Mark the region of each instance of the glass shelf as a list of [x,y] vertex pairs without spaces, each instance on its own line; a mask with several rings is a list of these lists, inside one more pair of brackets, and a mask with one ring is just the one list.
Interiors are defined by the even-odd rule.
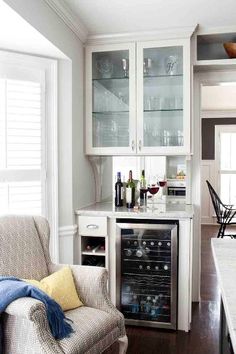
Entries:
[[155,78],[164,78],[179,77],[183,77],[183,74],[177,74],[171,75],[165,74],[161,75],[163,74],[159,75],[147,75],[143,76],[144,79]]
[[109,78],[95,78],[91,80],[93,81],[104,81],[119,80],[129,80],[129,77],[113,77]]
[[179,111],[180,112],[184,110],[182,109],[159,109],[157,110],[146,110],[142,111],[146,113],[147,112],[174,112]]
[[115,114],[125,113],[129,113],[129,111],[101,111],[97,112],[99,111],[95,111],[91,113],[94,114],[100,114],[104,115],[102,114],[106,115]]

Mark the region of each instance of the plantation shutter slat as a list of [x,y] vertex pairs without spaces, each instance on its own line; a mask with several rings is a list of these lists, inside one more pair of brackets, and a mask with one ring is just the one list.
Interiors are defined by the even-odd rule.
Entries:
[[[0,79],[0,213],[42,214],[42,182],[40,177],[42,173],[42,97],[41,82],[6,79]],[[32,179],[32,175],[39,176],[38,180]],[[1,171],[3,176],[1,179]],[[6,176],[10,177],[7,180]]]

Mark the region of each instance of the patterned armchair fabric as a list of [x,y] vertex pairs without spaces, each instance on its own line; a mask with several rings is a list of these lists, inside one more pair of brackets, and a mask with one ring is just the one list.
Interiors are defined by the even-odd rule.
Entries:
[[[10,303],[2,317],[4,340],[4,354],[85,354],[98,354],[102,352],[116,341],[120,340],[120,353],[125,353],[127,346],[123,316],[113,305],[107,295],[106,285],[107,281],[107,272],[104,268],[80,266],[71,266],[78,293],[85,306],[66,312],[66,316],[73,320],[73,327],[75,331],[70,337],[59,341],[55,340],[51,334],[47,320],[45,307],[40,301],[30,298],[22,298]],[[51,264],[49,253],[49,227],[47,222],[43,217],[0,216],[0,275],[11,275],[22,278],[29,278],[40,279],[58,270],[62,265]]]

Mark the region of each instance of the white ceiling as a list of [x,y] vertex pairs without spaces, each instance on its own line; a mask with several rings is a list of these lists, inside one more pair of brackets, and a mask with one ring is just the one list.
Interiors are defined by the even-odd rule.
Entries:
[[157,30],[159,29],[192,26],[199,24],[204,27],[232,26],[236,24],[236,0],[60,0],[66,4],[88,29],[90,35],[96,34],[119,33]]

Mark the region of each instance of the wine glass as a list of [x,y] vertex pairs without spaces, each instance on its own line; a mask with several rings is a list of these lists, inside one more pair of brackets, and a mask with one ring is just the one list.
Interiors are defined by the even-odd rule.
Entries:
[[147,183],[145,179],[146,178],[142,179],[141,178],[139,187],[140,193],[140,207],[144,207],[144,209],[147,205],[147,196],[148,188]]
[[163,188],[166,186],[167,182],[166,178],[164,175],[163,177],[159,177],[158,180],[158,184],[160,188],[161,186],[161,192],[160,199],[164,198],[163,197]]
[[157,179],[153,180],[152,180],[150,184],[148,186],[148,191],[152,196],[152,211],[154,211],[154,199],[155,193],[156,195],[159,190],[159,187],[157,183]]
[[124,74],[124,77],[127,78],[129,73],[129,60],[127,59],[122,59],[122,66]]
[[152,64],[152,60],[149,58],[144,58],[143,63],[143,72],[144,76],[146,76],[150,75],[150,71]]

